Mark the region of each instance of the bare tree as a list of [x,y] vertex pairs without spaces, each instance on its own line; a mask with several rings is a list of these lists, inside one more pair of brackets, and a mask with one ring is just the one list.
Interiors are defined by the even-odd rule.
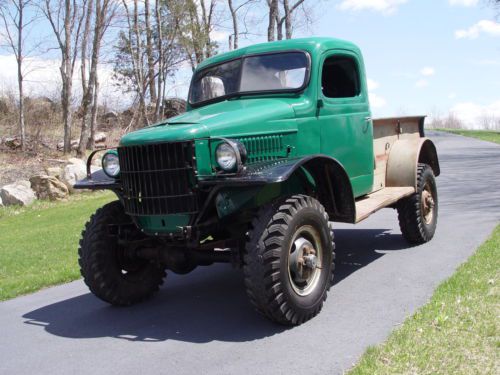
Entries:
[[268,41],[274,41],[275,39],[276,20],[279,18],[279,6],[278,8],[279,3],[278,0],[267,0],[267,1],[269,8],[269,12],[268,31],[267,35]]
[[6,41],[8,49],[14,54],[16,60],[17,66],[18,96],[19,106],[18,122],[21,141],[21,145],[23,152],[26,148],[26,133],[24,109],[24,67],[23,63],[24,59],[29,53],[25,47],[25,42],[29,32],[29,27],[36,19],[36,14],[27,15],[26,11],[32,8],[32,0],[8,0],[0,3],[0,18],[4,27],[4,37]]
[[[286,39],[292,39],[295,20],[294,15],[301,8],[303,17],[306,21],[310,21],[310,9],[305,9],[304,4],[305,0],[297,0],[291,4],[289,0],[267,0],[267,4],[269,8],[268,39],[268,41],[281,40],[283,39],[283,25],[285,29],[285,33],[284,35]],[[280,7],[280,3],[283,8],[283,16],[281,16]]]
[[87,2],[93,0],[81,0],[79,4],[74,0],[43,0],[42,11],[50,23],[53,32],[56,38],[61,55],[61,60],[60,71],[62,82],[61,99],[64,128],[64,153],[69,153],[71,149],[72,123],[72,114],[71,110],[74,67],[78,54],[80,40]]
[[500,17],[500,0],[484,0],[486,4],[490,5],[494,8],[496,12],[495,16],[498,18]]
[[150,122],[147,111],[146,96],[147,87],[143,65],[143,60],[144,50],[141,36],[141,32],[139,22],[139,11],[138,0],[133,0],[133,8],[131,11],[128,4],[129,0],[123,0],[123,4],[126,14],[128,28],[128,37],[125,42],[131,59],[132,69],[139,99],[139,109],[143,118],[142,120],[149,126]]
[[[98,79],[98,68],[101,46],[104,35],[116,13],[117,7],[117,3],[113,0],[95,0],[95,14],[94,16],[93,7],[90,3],[94,3],[94,1],[89,1],[82,40],[81,65],[82,87],[82,103],[81,108],[82,122],[80,139],[77,154],[83,156],[86,148],[93,149],[95,136],[95,131],[97,116],[99,84]],[[89,47],[89,37],[91,26],[91,20],[93,20],[93,36],[91,46],[92,51],[89,70],[87,73],[87,50]],[[90,128],[88,122],[89,108],[91,109]]]
[[175,20],[170,8],[167,4],[162,5],[160,0],[155,0],[156,43],[157,65],[156,69],[157,81],[157,96],[155,108],[155,121],[159,120],[163,117],[167,82],[166,81],[168,76],[177,66],[181,62],[186,60],[182,53],[181,47],[178,42],[178,38],[179,31],[178,24]]
[[233,32],[229,37],[229,50],[236,49],[239,47],[240,26],[239,28],[239,13],[244,7],[248,7],[251,4],[256,2],[256,0],[250,0],[242,1],[238,3],[231,0],[227,0],[229,10],[231,17]]
[[213,30],[215,25],[215,15],[217,0],[210,0],[208,8],[204,0],[188,0],[186,1],[171,1],[171,7],[178,29],[178,39],[184,50],[193,69],[198,64],[215,53],[217,47],[216,43],[212,40],[210,34]]
[[285,23],[285,33],[286,39],[291,39],[293,30],[292,20],[293,14],[304,2],[304,0],[298,0],[292,5],[290,5],[288,0],[283,0],[284,16],[279,20],[278,27],[281,31],[283,22]]
[[147,79],[149,87],[150,97],[152,102],[156,102],[156,100],[155,75],[154,66],[155,66],[153,54],[153,29],[151,25],[150,4],[150,0],[144,0],[144,18],[145,22],[146,44],[146,49],[148,72]]

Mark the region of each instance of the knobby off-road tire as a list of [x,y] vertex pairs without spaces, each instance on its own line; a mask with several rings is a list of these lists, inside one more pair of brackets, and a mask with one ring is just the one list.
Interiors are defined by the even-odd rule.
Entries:
[[110,235],[108,227],[111,224],[122,224],[130,222],[119,200],[99,208],[86,224],[80,241],[79,254],[79,263],[82,275],[86,284],[94,295],[106,302],[114,305],[125,306],[139,302],[147,298],[157,291],[162,283],[165,276],[165,268],[145,260],[124,258],[123,252],[118,243],[117,236]]
[[431,167],[426,164],[418,164],[416,193],[398,202],[397,207],[400,228],[404,238],[410,243],[415,245],[422,244],[431,240],[435,234],[438,216],[438,198],[435,178]]
[[[250,300],[257,310],[275,322],[287,325],[298,325],[312,318],[320,312],[333,281],[334,257],[334,247],[331,228],[324,208],[316,199],[302,195],[296,195],[284,200],[279,201],[261,208],[251,224],[245,248],[244,265],[245,287]],[[314,251],[318,267],[313,268],[310,261],[308,270],[302,266],[302,273],[297,270],[297,254],[310,258]],[[310,280],[304,282],[308,273]]]

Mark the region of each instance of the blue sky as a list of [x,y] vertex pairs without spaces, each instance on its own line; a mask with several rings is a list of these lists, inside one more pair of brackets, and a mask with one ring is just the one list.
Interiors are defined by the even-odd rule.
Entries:
[[322,2],[315,8],[316,20],[311,30],[299,30],[294,36],[322,35],[350,40],[358,44],[363,52],[368,76],[371,82],[372,108],[375,116],[389,116],[407,114],[446,114],[450,109],[461,117],[469,126],[474,126],[474,119],[481,114],[492,114],[500,117],[500,24],[496,22],[492,8],[473,0],[348,0]]
[[[485,115],[500,117],[500,23],[495,18],[495,11],[480,0],[326,0],[319,1],[306,0],[306,4],[313,4],[314,22],[309,29],[302,28],[295,31],[294,37],[317,35],[335,37],[350,40],[359,45],[363,51],[369,79],[372,109],[375,117],[416,114],[445,115],[450,111],[459,117],[470,127],[477,126],[478,118]],[[34,58],[28,76],[28,92],[58,97],[59,88],[58,65],[56,50],[48,54]],[[15,60],[4,50],[0,55],[0,91],[6,92],[15,87]],[[112,106],[123,104],[124,98],[111,83],[111,66],[102,66],[101,75],[103,92],[101,96]],[[240,45],[264,41],[267,29],[265,18],[265,8],[256,6],[252,11],[262,22],[253,26],[252,30],[257,36],[241,40]],[[186,94],[186,86],[190,76],[190,68],[180,70],[170,92],[182,96]],[[214,36],[219,42],[222,50],[226,49],[229,27],[226,18],[221,27],[213,32]],[[51,36],[47,24],[41,23],[33,31],[33,38]],[[107,46],[113,45],[112,41],[108,41]],[[78,82],[74,85],[78,92]],[[225,5],[226,1],[220,0]]]

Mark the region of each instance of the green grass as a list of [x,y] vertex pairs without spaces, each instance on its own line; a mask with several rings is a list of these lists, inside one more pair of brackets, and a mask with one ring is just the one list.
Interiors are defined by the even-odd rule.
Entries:
[[77,261],[77,249],[79,238],[85,222],[97,208],[114,199],[113,194],[105,193],[84,194],[72,196],[68,202],[46,202],[38,201],[32,206],[26,208],[22,207],[10,207],[0,208],[0,301],[38,290],[45,287],[74,280],[80,277]]
[[385,343],[376,347],[369,348],[360,361],[349,373],[351,375],[370,374],[500,374],[500,331],[499,327],[500,301],[499,277],[500,273],[500,224],[489,240],[483,244],[469,260],[460,267],[455,274],[437,288],[430,302],[424,306],[414,315],[406,320],[400,328],[393,332]]
[[435,130],[443,131],[464,136],[471,137],[495,143],[500,144],[500,132],[496,131],[476,130],[466,130],[444,129],[440,129]]

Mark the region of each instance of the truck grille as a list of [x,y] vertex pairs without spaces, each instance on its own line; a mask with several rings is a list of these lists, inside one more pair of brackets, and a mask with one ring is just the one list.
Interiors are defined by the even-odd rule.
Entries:
[[176,142],[147,145],[120,147],[118,151],[121,170],[120,174],[123,187],[124,206],[127,214],[138,216],[149,216],[173,214],[190,214],[198,211],[198,201],[193,189],[195,182],[195,176],[194,149],[193,142]]
[[287,152],[282,133],[277,135],[270,135],[250,137],[245,137],[239,138],[239,141],[243,143],[247,149],[248,157],[247,163],[250,164],[257,162],[276,160],[287,156]]

